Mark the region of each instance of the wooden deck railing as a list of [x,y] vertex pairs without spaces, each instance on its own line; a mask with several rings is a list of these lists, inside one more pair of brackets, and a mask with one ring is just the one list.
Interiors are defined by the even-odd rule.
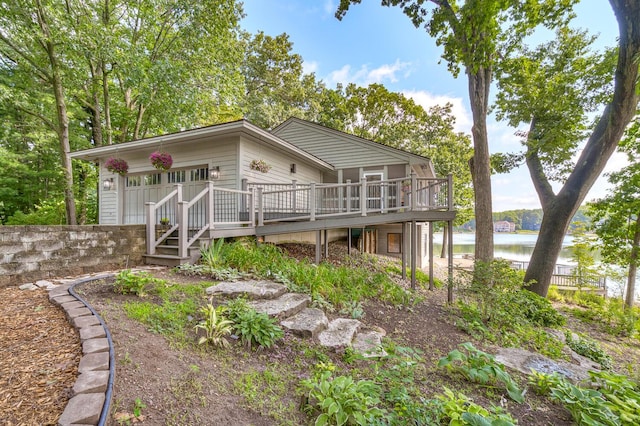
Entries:
[[[190,201],[183,200],[182,185],[176,184],[174,190],[157,203],[146,203],[147,244],[147,254],[155,254],[157,249],[166,239],[177,231],[179,257],[187,257],[188,249],[204,234],[219,227],[232,228],[253,228],[281,221],[314,221],[321,218],[392,213],[403,211],[452,210],[452,177],[442,178],[421,178],[413,176],[383,181],[362,181],[355,183],[348,181],[343,184],[271,184],[249,183],[244,190],[234,190],[214,186],[213,182],[208,182],[205,188]],[[163,219],[170,223],[166,226],[160,224]]]

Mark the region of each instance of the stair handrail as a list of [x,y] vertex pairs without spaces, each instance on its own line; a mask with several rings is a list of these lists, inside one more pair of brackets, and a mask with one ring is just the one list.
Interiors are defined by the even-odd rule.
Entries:
[[146,202],[146,229],[147,233],[146,238],[147,254],[152,255],[156,253],[156,248],[173,232],[180,226],[177,222],[169,229],[156,239],[156,213],[159,208],[175,198],[176,200],[176,205],[182,201],[182,184],[175,184],[174,189],[158,202]]

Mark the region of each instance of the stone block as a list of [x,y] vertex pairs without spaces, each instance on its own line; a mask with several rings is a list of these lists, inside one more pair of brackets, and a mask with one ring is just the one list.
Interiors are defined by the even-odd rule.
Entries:
[[75,318],[83,316],[93,315],[91,311],[87,308],[85,307],[83,308],[79,308],[73,309],[66,311],[68,317],[72,322],[74,318]]
[[249,305],[259,312],[265,313],[270,316],[280,318],[286,318],[296,314],[307,307],[311,300],[310,296],[308,295],[296,293],[287,293],[274,300],[261,300],[249,302]]
[[22,290],[35,290],[39,288],[34,284],[32,283],[26,283],[24,284],[19,286],[19,289]]
[[80,329],[84,327],[99,325],[101,324],[98,318],[94,315],[90,315],[88,316],[81,316],[73,318],[71,321],[75,328]]
[[106,392],[109,378],[109,371],[88,371],[80,374],[77,379],[73,387],[74,395],[91,393]]
[[50,291],[49,292],[49,300],[51,300],[58,297],[63,296],[69,295],[68,288],[69,287],[62,286],[58,286]]
[[75,424],[97,424],[105,401],[105,394],[101,392],[102,393],[93,393],[77,395],[70,399],[62,415],[58,421],[58,425],[65,426]]
[[330,322],[328,328],[319,334],[318,339],[322,346],[333,348],[350,346],[356,333],[362,324],[359,320],[339,318]]
[[260,299],[275,299],[285,294],[287,289],[284,285],[269,281],[264,281],[248,280],[250,281],[226,282],[222,282],[207,288],[206,293],[213,296],[220,296],[229,298],[246,297],[253,300]]
[[328,319],[322,310],[315,308],[305,308],[297,314],[286,319],[281,322],[282,327],[289,330],[294,334],[306,338],[314,338],[322,331],[328,327]]
[[83,354],[97,353],[104,352],[109,352],[109,343],[107,338],[93,338],[91,339],[87,339],[82,342]]
[[383,357],[388,355],[382,347],[382,335],[375,331],[370,330],[365,332],[357,333],[352,343],[352,346],[355,352],[366,358]]
[[103,371],[109,369],[109,353],[105,352],[96,353],[83,355],[80,361],[78,368],[78,373],[83,373],[89,371]]
[[50,298],[50,301],[54,304],[59,306],[65,303],[76,301],[78,300],[73,296],[67,293],[66,295],[58,296],[59,297]]
[[79,329],[79,333],[81,341],[89,340],[90,339],[106,337],[106,333],[102,325],[90,325],[92,326],[87,326]]
[[69,311],[73,309],[76,309],[86,307],[86,305],[78,300],[74,300],[74,301],[67,302],[62,304],[61,306],[65,311]]

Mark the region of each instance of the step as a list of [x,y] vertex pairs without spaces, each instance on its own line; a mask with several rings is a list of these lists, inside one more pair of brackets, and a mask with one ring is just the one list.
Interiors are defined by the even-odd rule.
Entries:
[[173,267],[188,263],[195,263],[191,257],[180,257],[175,255],[157,254],[152,255],[144,254],[143,257],[145,261],[145,264],[158,265]]
[[249,305],[253,307],[256,311],[264,313],[272,317],[280,318],[280,319],[289,317],[296,314],[307,307],[312,299],[307,294],[291,293],[286,293],[276,299],[270,300],[261,300],[249,302]]
[[366,358],[384,357],[388,355],[382,346],[382,340],[383,334],[374,330],[365,330],[367,331],[358,332],[352,342],[352,346],[355,352]]
[[317,335],[328,327],[328,320],[325,314],[322,310],[315,308],[306,308],[298,313],[282,321],[281,326],[286,329],[291,331],[295,335],[305,338],[315,338]]
[[218,296],[229,298],[245,297],[252,300],[265,299],[275,299],[285,294],[287,290],[286,286],[270,281],[263,281],[251,280],[247,281],[221,282],[206,289],[207,295]]
[[355,335],[361,326],[362,324],[359,320],[339,318],[330,322],[327,329],[323,331],[318,335],[318,339],[321,345],[327,347],[332,348],[347,347],[351,346],[353,340]]

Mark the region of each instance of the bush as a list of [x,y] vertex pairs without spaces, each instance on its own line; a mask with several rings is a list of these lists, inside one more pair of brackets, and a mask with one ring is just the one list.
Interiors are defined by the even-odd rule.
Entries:
[[241,299],[237,299],[227,304],[226,309],[229,320],[233,322],[233,328],[236,334],[240,337],[241,341],[250,348],[256,345],[260,347],[264,347],[269,348],[278,340],[284,336],[284,332],[278,325],[276,320],[271,318],[266,314],[257,312],[247,304],[245,300]]
[[134,294],[143,298],[147,293],[148,287],[158,281],[147,272],[139,272],[135,273],[128,269],[120,271],[116,276],[116,279],[114,285],[114,291],[121,294]]

